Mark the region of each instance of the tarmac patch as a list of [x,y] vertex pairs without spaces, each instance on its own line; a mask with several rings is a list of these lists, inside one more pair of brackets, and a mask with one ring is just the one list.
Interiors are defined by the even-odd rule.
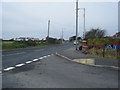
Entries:
[[95,59],[91,59],[93,58],[89,59],[88,58],[86,59],[77,59],[71,60],[78,63],[79,63],[91,65],[95,65]]

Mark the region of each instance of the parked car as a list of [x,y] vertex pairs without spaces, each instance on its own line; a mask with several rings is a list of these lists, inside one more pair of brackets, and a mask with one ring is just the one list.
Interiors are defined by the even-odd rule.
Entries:
[[[74,41],[74,45],[76,45],[76,41]],[[77,40],[77,46],[79,44]]]

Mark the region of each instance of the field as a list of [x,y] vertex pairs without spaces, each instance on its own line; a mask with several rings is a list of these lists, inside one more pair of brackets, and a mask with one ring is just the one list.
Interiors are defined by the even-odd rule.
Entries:
[[11,41],[2,41],[2,45],[0,46],[2,46],[2,50],[8,50],[13,49],[22,48],[35,47],[48,46],[52,45],[54,44],[44,43],[40,43],[36,45],[32,45],[24,43],[22,43]]

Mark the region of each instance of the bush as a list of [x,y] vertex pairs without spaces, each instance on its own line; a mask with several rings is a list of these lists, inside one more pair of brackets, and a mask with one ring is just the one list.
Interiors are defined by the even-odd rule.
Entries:
[[104,38],[100,38],[98,39],[90,39],[87,41],[88,49],[88,50],[91,55],[98,56],[102,56],[103,51],[102,51],[105,43],[106,44],[118,44],[119,48],[118,52],[117,50],[115,50],[111,49],[113,50],[106,49],[105,54],[106,57],[111,58],[118,58],[116,59],[120,58],[120,39]]
[[27,47],[27,45],[23,43],[16,42],[12,41],[3,41],[2,45],[2,49],[10,49],[19,48],[23,48]]
[[120,43],[120,39],[116,39],[106,38],[100,38],[98,39],[90,39],[86,42],[88,42],[88,45],[103,45],[108,43],[115,44],[119,44]]

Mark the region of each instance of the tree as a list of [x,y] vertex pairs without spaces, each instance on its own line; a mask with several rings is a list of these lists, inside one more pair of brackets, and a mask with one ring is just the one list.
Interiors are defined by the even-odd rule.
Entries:
[[85,39],[90,39],[97,38],[101,38],[105,36],[105,30],[103,30],[99,28],[95,29],[92,29],[85,34]]

